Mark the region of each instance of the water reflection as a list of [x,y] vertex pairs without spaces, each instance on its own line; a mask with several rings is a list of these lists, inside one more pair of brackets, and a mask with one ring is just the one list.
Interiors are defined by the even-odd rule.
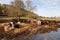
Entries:
[[60,28],[56,28],[58,29],[51,30],[48,34],[47,32],[42,34],[38,34],[30,36],[30,40],[60,40]]

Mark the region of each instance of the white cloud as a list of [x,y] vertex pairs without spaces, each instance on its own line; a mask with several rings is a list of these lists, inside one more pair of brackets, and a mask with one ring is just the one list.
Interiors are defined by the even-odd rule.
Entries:
[[0,3],[3,4],[10,4],[11,1],[14,1],[12,0],[0,0]]
[[50,6],[55,7],[60,4],[60,0],[39,0],[40,2],[46,6],[52,7]]
[[58,16],[56,17],[60,16],[60,0],[39,0],[40,4],[44,5],[40,8],[40,6],[36,12],[38,15],[43,16],[50,16],[48,17],[54,16]]
[[44,9],[45,8],[41,9],[43,8],[39,9],[35,12],[39,15],[42,16],[47,16],[45,17],[49,16],[48,17],[54,16],[52,17],[56,16],[58,16],[56,17],[60,16],[60,9],[46,9],[48,8]]

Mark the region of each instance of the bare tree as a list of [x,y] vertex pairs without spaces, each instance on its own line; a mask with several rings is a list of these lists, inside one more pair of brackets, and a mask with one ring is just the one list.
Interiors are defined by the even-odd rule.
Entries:
[[13,0],[15,1],[11,2],[12,5],[17,7],[25,9],[29,11],[33,11],[37,8],[36,7],[33,3],[34,2],[30,0],[26,0],[24,3],[24,0]]
[[34,11],[36,8],[36,7],[31,0],[26,0],[25,5],[26,3],[26,9],[30,11]]
[[11,2],[12,5],[17,7],[25,9],[24,8],[25,6],[23,0],[13,0],[15,1]]

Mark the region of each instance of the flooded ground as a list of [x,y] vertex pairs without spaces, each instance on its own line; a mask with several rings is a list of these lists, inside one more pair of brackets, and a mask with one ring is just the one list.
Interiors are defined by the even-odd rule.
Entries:
[[55,28],[57,29],[53,29],[53,30],[49,32],[43,33],[34,34],[26,36],[22,35],[23,36],[19,35],[15,37],[7,38],[9,37],[4,37],[0,39],[1,40],[60,40],[60,28]]
[[48,33],[37,34],[30,36],[29,40],[60,40],[60,28],[56,28],[58,29],[52,31]]

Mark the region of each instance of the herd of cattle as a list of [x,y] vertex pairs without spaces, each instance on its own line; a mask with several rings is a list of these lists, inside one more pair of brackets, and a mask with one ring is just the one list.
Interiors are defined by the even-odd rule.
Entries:
[[24,19],[20,19],[19,21],[16,19],[11,20],[8,24],[6,24],[4,28],[6,32],[7,31],[15,28],[20,28],[21,27],[20,23],[25,23],[32,24],[40,26],[41,25],[51,25],[56,24],[56,21],[48,20],[31,20],[29,21]]
[[51,24],[55,24],[58,23],[54,20],[32,20],[28,21],[23,19],[20,19],[20,22],[29,23],[37,23],[38,22],[39,24],[39,21],[41,25],[43,25],[47,24],[47,25]]

